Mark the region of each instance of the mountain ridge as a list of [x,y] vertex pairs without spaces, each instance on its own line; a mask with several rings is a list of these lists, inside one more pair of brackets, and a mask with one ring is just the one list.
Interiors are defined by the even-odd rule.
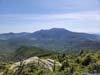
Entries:
[[[100,42],[99,37],[100,39],[100,37],[93,34],[84,33],[74,32],[67,30],[63,28],[51,28],[53,29],[45,30],[41,30],[31,33],[25,33],[27,32],[19,33],[12,33],[4,34],[0,34],[0,51],[2,50],[6,51],[4,50],[8,50],[4,48],[7,47],[8,47],[9,51],[12,47],[12,51],[14,47],[15,49],[22,45],[30,46],[34,46],[42,48],[49,50],[61,51],[65,51],[65,50],[69,51],[73,49],[77,50],[81,48],[85,48],[84,47],[79,45],[82,44],[82,45],[90,41],[92,42],[88,44],[90,45],[87,44],[85,47],[86,49],[87,47],[91,49],[94,48],[92,49],[96,48],[99,49],[100,47],[97,47],[100,45],[96,45],[96,43],[93,42]],[[95,46],[91,48],[91,47],[94,43],[95,44]],[[1,41],[4,40],[5,42],[5,43]]]

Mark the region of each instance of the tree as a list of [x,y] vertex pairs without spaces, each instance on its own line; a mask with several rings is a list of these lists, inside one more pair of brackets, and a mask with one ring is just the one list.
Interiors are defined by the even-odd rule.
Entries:
[[87,66],[89,65],[92,60],[91,56],[89,55],[85,57],[82,63],[82,65]]

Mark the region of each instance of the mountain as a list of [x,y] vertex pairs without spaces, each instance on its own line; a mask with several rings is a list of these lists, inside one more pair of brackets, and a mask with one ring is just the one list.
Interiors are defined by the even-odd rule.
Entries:
[[16,38],[20,38],[29,34],[31,33],[21,32],[23,33],[13,33],[11,32],[9,33],[0,34],[0,39],[3,40]]
[[32,46],[33,47],[29,46],[31,47],[27,46],[20,46],[20,47],[15,50],[16,51],[8,52],[1,52],[0,55],[0,62],[3,61],[7,62],[8,61],[15,61],[13,62],[17,61],[21,61],[30,57],[38,56],[39,57],[43,57],[57,54],[57,52],[47,50],[36,47]]
[[80,33],[74,32],[61,28],[52,28],[54,29],[47,30],[43,30],[37,31],[33,33],[12,33],[0,34],[0,51],[12,51],[16,50],[19,46],[24,46],[22,45],[29,46],[34,46],[46,49],[48,50],[59,51],[63,52],[64,51],[69,52],[74,50],[75,51],[76,51],[82,48],[87,49],[89,49],[94,50],[94,49],[98,50],[100,49],[99,45],[100,47],[100,40],[97,38],[100,38],[100,36],[94,35],[95,34]]
[[14,58],[12,59],[17,60],[21,60],[26,59],[30,57],[35,56],[41,57],[55,54],[55,52],[53,52],[46,50],[36,47],[30,47],[26,46],[22,46],[20,47],[14,51],[14,57],[13,55]]

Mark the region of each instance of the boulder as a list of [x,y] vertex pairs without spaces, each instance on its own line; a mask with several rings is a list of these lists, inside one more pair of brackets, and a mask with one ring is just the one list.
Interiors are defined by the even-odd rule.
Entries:
[[36,57],[32,57],[22,61],[17,62],[11,65],[12,66],[8,69],[16,71],[21,64],[26,65],[30,64],[34,64],[44,69],[48,70],[53,71],[53,67],[60,67],[61,65],[62,64],[54,60],[50,59],[45,59],[41,58],[34,56]]

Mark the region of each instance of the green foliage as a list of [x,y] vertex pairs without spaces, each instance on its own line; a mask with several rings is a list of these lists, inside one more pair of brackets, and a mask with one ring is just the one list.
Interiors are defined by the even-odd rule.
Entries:
[[[70,54],[56,53],[48,52],[44,50],[34,47],[28,48],[30,47],[23,47],[25,46],[21,47],[18,50],[19,56],[23,56],[22,59],[24,59],[28,57],[30,57],[33,55],[34,56],[35,54],[39,56],[42,56],[41,58],[47,58],[52,59],[61,63],[63,65],[60,67],[56,67],[54,62],[53,71],[50,71],[46,69],[41,68],[40,66],[36,65],[33,63],[26,65],[20,64],[19,68],[14,72],[15,71],[9,70],[9,68],[14,61],[12,62],[0,62],[0,73],[3,72],[5,73],[2,75],[79,75],[89,73],[100,73],[100,52],[97,52],[93,53],[88,51],[88,52],[81,50],[79,53],[75,54]],[[42,51],[42,55],[41,54]],[[31,56],[29,56],[30,54]]]
[[14,53],[14,59],[17,60],[21,60],[26,59],[33,56],[37,56],[42,57],[47,56],[53,54],[53,52],[41,49],[41,48],[34,47],[22,46],[18,48]]
[[80,75],[80,73],[78,72],[74,72],[74,74],[72,75]]

